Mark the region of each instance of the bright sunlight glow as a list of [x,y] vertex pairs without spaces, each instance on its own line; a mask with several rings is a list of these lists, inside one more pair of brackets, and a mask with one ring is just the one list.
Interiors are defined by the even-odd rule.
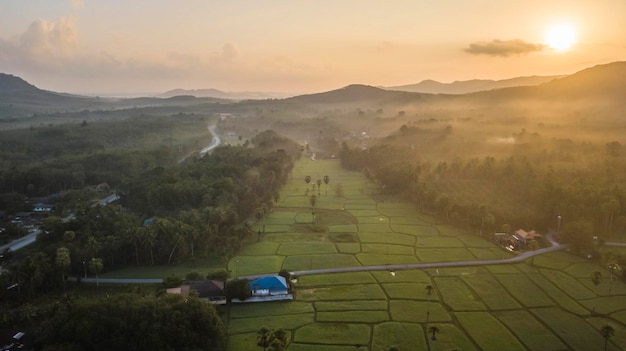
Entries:
[[546,38],[545,42],[547,46],[557,51],[568,51],[571,47],[577,43],[577,31],[574,26],[565,24],[561,24],[549,28],[546,34]]

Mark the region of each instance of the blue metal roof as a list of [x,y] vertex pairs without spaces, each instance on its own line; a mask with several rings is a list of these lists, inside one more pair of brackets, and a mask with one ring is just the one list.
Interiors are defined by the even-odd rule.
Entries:
[[251,290],[256,290],[267,289],[271,291],[280,291],[288,289],[285,277],[279,276],[268,276],[262,277],[257,279],[250,282],[250,286]]

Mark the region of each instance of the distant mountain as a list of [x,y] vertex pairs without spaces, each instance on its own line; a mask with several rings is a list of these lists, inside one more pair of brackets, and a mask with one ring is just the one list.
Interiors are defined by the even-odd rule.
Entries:
[[184,95],[199,97],[208,97],[224,99],[239,100],[250,100],[269,99],[284,98],[290,96],[290,94],[269,92],[226,92],[212,88],[210,89],[194,89],[190,90],[184,89],[177,89],[171,90],[157,96],[165,99],[167,98]]
[[538,95],[547,97],[556,96],[570,98],[593,97],[599,98],[620,99],[622,102],[626,102],[626,61],[623,61],[600,65],[585,69],[576,73],[538,86]]
[[507,88],[490,91],[486,91],[463,95],[462,97],[479,98],[504,101],[508,99],[543,99],[575,101],[584,100],[602,100],[622,104],[626,104],[626,61],[599,65],[582,70],[573,74],[531,87],[517,87]]
[[414,84],[390,87],[385,87],[382,89],[391,90],[413,92],[436,94],[463,94],[511,87],[524,86],[536,86],[565,76],[530,76],[526,77],[519,77],[502,80],[477,80],[457,81],[450,83],[443,83],[432,80],[425,80],[419,83]]
[[532,86],[519,86],[482,91],[463,94],[444,94],[420,93],[390,90],[364,85],[350,85],[340,89],[320,93],[296,96],[281,101],[292,104],[304,104],[322,106],[369,108],[390,105],[402,106],[403,104],[422,103],[436,104],[454,101],[461,101],[494,104],[506,103],[510,101],[528,99],[538,100],[547,99],[575,102],[584,99],[600,99],[609,100],[617,104],[626,104],[626,62],[615,62],[589,68],[567,76],[535,77],[517,78],[500,82],[538,82],[542,80],[547,81],[541,84]]
[[80,96],[53,92],[40,89],[20,78],[12,75],[0,73],[0,118],[7,117],[13,118],[20,117],[40,112],[51,112],[64,111],[83,108],[96,102],[97,99]]
[[314,104],[366,104],[370,105],[390,103],[398,103],[415,100],[419,98],[421,94],[406,92],[386,90],[372,86],[355,84],[338,89],[326,92],[311,94],[297,96],[283,100],[291,103]]
[[0,93],[7,93],[23,91],[35,91],[39,90],[39,89],[25,81],[21,78],[8,74],[0,73]]

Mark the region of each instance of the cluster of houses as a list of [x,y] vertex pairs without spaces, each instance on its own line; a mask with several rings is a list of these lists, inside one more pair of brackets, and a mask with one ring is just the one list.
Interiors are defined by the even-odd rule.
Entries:
[[[289,281],[285,277],[278,275],[267,275],[249,281],[248,287],[250,292],[250,297],[244,300],[232,299],[232,303],[253,302],[273,301],[282,300],[292,300],[293,296],[290,291]],[[198,281],[189,282],[180,287],[167,289],[167,293],[180,294],[187,297],[194,290],[200,299],[213,304],[226,304],[227,302],[224,283],[220,281],[210,280]]]

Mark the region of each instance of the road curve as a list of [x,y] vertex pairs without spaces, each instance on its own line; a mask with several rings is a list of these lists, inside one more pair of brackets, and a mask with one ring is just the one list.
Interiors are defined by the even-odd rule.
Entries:
[[[216,130],[217,125],[213,124],[208,126],[208,129],[212,136],[212,140],[211,144],[210,144],[199,151],[200,156],[204,156],[207,153],[215,148],[221,144],[221,139],[217,133]],[[181,163],[191,156],[191,154],[190,154],[178,160],[178,163]]]
[[217,133],[216,132],[216,124],[215,124],[208,126],[208,129],[212,135],[213,139],[212,143],[204,148],[200,151],[200,154],[203,155],[220,145],[221,141],[221,140]]
[[[289,273],[296,276],[333,273],[351,272],[368,271],[383,271],[387,270],[392,271],[414,269],[470,266],[489,265],[494,265],[514,263],[520,262],[534,256],[550,252],[566,249],[570,245],[560,244],[553,242],[553,246],[523,253],[511,258],[504,259],[488,260],[462,261],[454,262],[436,262],[408,264],[381,265],[349,267],[341,267],[322,269],[295,271]],[[139,284],[143,283],[148,284],[162,283],[164,279],[134,279],[100,278],[98,283]],[[96,278],[80,278],[81,282],[96,283]],[[252,276],[241,276],[237,278],[251,279],[265,276],[261,274]],[[77,277],[70,277],[67,281],[77,281]]]
[[520,262],[534,256],[550,252],[566,249],[570,245],[557,244],[550,247],[523,253],[511,258],[506,259],[486,260],[465,261],[451,262],[437,262],[423,263],[405,264],[383,265],[368,266],[346,267],[296,271],[290,273],[294,275],[308,275],[330,273],[369,271],[380,271],[385,270],[394,271],[398,270],[419,269],[431,268],[450,267],[475,266],[482,265],[494,265],[514,263]]

